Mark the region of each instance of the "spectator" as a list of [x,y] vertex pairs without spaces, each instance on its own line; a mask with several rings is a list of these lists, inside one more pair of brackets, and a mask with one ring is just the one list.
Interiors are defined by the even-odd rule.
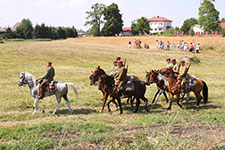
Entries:
[[185,42],[184,47],[184,52],[187,52],[188,48],[188,43]]
[[167,41],[167,45],[166,50],[170,50],[170,43],[171,42]]
[[128,42],[128,47],[131,48],[131,41]]
[[172,50],[175,50],[175,43],[173,43],[172,48]]
[[193,52],[196,48],[196,45],[194,41],[193,42]]
[[185,41],[184,43],[183,39],[181,43],[182,45],[181,49],[184,49]]
[[136,39],[134,39],[133,43],[134,45],[134,49],[136,46]]
[[200,47],[200,43],[198,43],[196,47],[196,53],[199,53]]
[[192,52],[193,52],[194,48],[193,43],[191,43],[189,51]]
[[155,45],[157,50],[158,47],[158,40],[156,40],[156,41]]
[[181,41],[178,41],[178,44],[177,47],[179,51],[181,48]]

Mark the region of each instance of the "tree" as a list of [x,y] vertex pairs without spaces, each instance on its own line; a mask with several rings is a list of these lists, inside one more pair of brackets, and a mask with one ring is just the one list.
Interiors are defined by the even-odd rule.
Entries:
[[7,29],[6,27],[6,31],[3,35],[3,38],[7,39],[11,39],[14,38],[14,34],[11,28],[9,26]]
[[220,22],[225,22],[225,18],[222,18]]
[[189,31],[189,35],[194,36],[195,33],[192,27]]
[[67,35],[66,34],[65,28],[64,30],[62,27],[59,27],[57,31],[58,35],[60,39],[66,39]]
[[186,34],[190,32],[188,31],[192,28],[190,27],[198,23],[197,19],[193,18],[189,18],[191,19],[186,19],[183,24],[181,28],[181,32],[182,31]]
[[139,18],[139,19],[132,21],[131,29],[132,27],[132,34],[135,35],[140,35],[149,34],[150,28],[149,22],[147,18],[143,17]]
[[32,23],[29,19],[23,19],[19,27],[17,27],[16,32],[16,33],[18,37],[18,38],[31,39],[32,39],[33,28]]
[[78,36],[77,33],[76,28],[75,30],[74,26],[71,28],[65,28],[66,33],[67,37],[77,37]]
[[199,17],[198,21],[199,25],[203,27],[205,31],[217,31],[221,29],[220,25],[219,14],[220,14],[219,11],[216,10],[214,4],[212,3],[216,0],[204,0],[199,9]]
[[104,20],[106,20],[106,24],[105,22],[103,29],[102,27],[102,31],[103,35],[108,36],[113,36],[120,33],[122,30],[123,25],[122,14],[121,14],[117,4],[113,3],[107,7],[103,12],[104,16]]
[[91,35],[95,36],[99,36],[101,35],[100,28],[102,26],[100,26],[103,22],[102,18],[103,12],[106,6],[103,4],[99,4],[97,3],[95,4],[90,8],[94,11],[86,11],[86,13],[88,16],[87,15],[86,20],[87,20],[84,25],[86,26],[89,25],[91,26],[90,33],[91,31]]
[[34,38],[42,38],[42,31],[41,26],[37,24],[34,29],[33,34]]

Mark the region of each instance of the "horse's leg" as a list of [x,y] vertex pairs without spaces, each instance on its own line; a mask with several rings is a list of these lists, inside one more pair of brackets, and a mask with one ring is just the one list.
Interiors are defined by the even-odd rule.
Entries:
[[188,90],[187,94],[186,101],[187,104],[190,99],[190,93],[189,95],[190,92]]
[[172,106],[173,96],[170,92],[169,94],[170,98],[170,103],[168,108],[166,109],[169,110],[170,110]]
[[127,100],[127,104],[129,104],[130,98],[132,101],[132,97],[128,97]]
[[60,96],[56,96],[57,102],[57,106],[54,111],[53,114],[55,114],[60,106],[61,104],[61,97]]
[[108,110],[111,114],[110,104],[114,99],[115,98],[111,98],[108,102],[108,104],[107,102]]
[[103,102],[101,112],[103,112],[104,108],[106,102],[108,97],[108,93],[107,92],[103,92]]
[[160,89],[159,88],[155,95],[153,101],[152,99],[152,104],[156,103],[155,102],[156,96],[157,98],[159,91],[160,93]]
[[168,103],[168,101],[169,101],[165,90],[164,92],[163,90],[163,94],[166,100],[166,103]]
[[145,102],[145,107],[147,112],[150,112],[148,108],[148,99],[143,96],[141,99]]
[[196,105],[198,105],[196,107],[198,111],[199,109],[200,102],[202,98],[200,94],[200,92],[195,92],[197,91],[194,92],[197,99]]
[[117,99],[119,106],[120,110],[120,114],[124,113],[123,112],[122,107],[121,100],[122,99],[118,98]]
[[157,104],[158,99],[161,94],[162,94],[163,90],[159,89],[159,93],[157,95],[156,99],[155,104]]
[[112,102],[115,104],[115,105],[117,109],[118,105],[116,101],[115,100],[114,98]]
[[64,95],[63,97],[67,104],[68,105],[69,113],[70,115],[72,112],[72,111],[69,100],[67,96],[68,95]]
[[140,99],[138,98],[136,98],[136,111],[135,109],[134,113],[137,113],[140,103]]
[[135,97],[131,97],[131,107],[133,107],[133,103],[135,99]]
[[183,102],[185,94],[185,92],[180,94],[182,94],[182,97],[180,98],[180,102]]
[[182,106],[179,102],[180,98],[179,100],[180,96],[180,94],[176,94],[176,101],[178,105],[182,110],[183,108]]
[[45,111],[39,108],[38,108],[37,104],[38,106],[39,99],[37,98],[35,98],[34,103],[34,110],[33,115],[35,115],[37,111],[38,110],[42,112],[43,114]]

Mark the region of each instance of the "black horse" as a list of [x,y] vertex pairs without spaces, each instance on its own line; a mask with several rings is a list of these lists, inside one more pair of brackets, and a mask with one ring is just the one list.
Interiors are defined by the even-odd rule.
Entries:
[[[111,98],[109,102],[107,104],[109,113],[110,111],[111,113],[110,104],[110,103],[115,101],[115,99],[116,99],[119,105],[120,110],[120,114],[124,113],[123,112],[121,102],[121,98],[120,100],[121,93],[117,92],[112,92],[114,88],[114,79],[111,77],[107,75],[103,75],[99,77],[99,88],[100,90],[105,87],[108,87],[111,92],[110,93]],[[133,96],[136,100],[136,108],[134,112],[135,113],[137,112],[140,104],[140,99],[142,99],[145,103],[146,111],[149,112],[148,105],[148,99],[144,96],[146,91],[146,87],[145,82],[138,80],[133,80],[135,89],[134,91],[127,91],[128,98]]]

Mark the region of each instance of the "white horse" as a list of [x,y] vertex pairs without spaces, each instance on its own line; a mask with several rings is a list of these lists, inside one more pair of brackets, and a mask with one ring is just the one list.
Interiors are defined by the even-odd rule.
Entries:
[[[78,96],[77,87],[72,83],[68,83],[58,82],[55,84],[55,88],[52,90],[46,91],[45,93],[45,97],[51,96],[51,95],[55,94],[57,101],[57,106],[54,111],[53,114],[55,114],[56,113],[58,109],[61,104],[61,97],[63,97],[66,102],[67,102],[69,110],[69,114],[73,113],[72,112],[70,105],[69,99],[67,97],[68,90],[68,86],[66,85],[69,85],[73,90],[76,95],[77,96]],[[25,72],[21,72],[20,75],[20,77],[18,85],[21,86],[25,84],[29,84],[28,85],[30,89],[30,93],[34,98],[34,110],[33,114],[36,114],[37,110],[38,110],[44,113],[45,111],[41,109],[37,106],[40,99],[39,98],[40,95],[39,90],[40,85],[34,76],[33,76],[29,73]]]

